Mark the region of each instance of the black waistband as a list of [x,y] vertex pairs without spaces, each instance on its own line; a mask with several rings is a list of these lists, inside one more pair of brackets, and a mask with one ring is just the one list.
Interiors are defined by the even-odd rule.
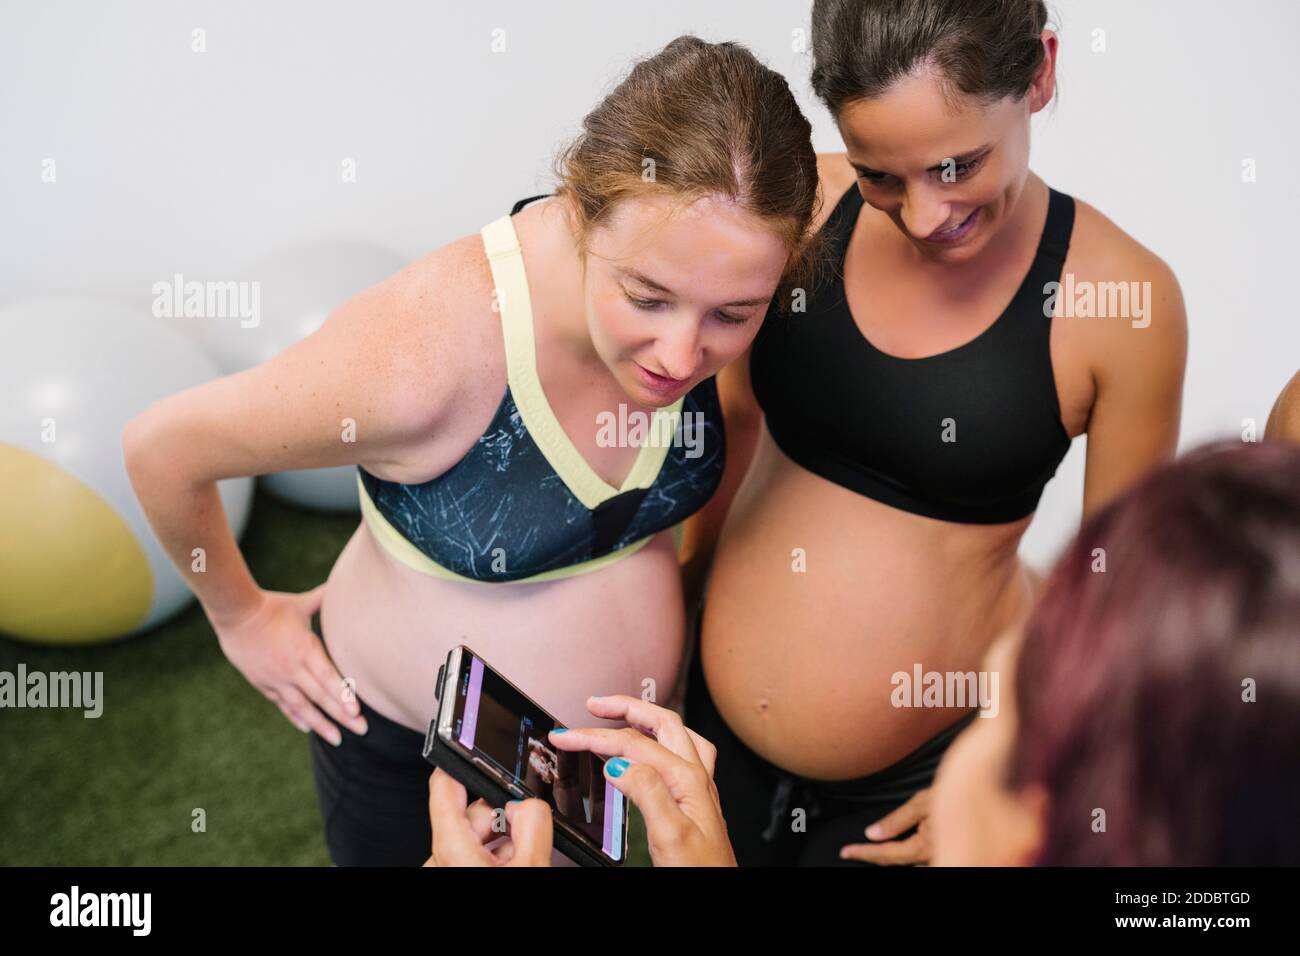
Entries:
[[897,789],[901,795],[909,795],[917,790],[929,786],[939,762],[952,742],[977,716],[977,711],[971,711],[895,763],[879,771],[855,779],[840,781],[823,781],[800,777],[796,778],[803,786],[820,795],[851,801],[855,799],[878,801],[888,790]]
[[363,735],[357,735],[344,725],[336,723],[344,737],[343,746],[360,745],[381,755],[385,758],[400,763],[416,763],[422,761],[425,735],[378,712],[358,696],[357,701],[367,724],[367,732]]

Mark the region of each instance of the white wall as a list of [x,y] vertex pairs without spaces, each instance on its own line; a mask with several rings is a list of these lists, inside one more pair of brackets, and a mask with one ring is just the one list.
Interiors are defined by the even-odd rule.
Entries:
[[[795,31],[807,28],[808,0],[619,0],[476,0],[472,2],[49,2],[6,0],[0,8],[0,306],[44,292],[90,292],[147,308],[153,282],[181,271],[187,278],[237,279],[244,264],[288,240],[329,235],[374,239],[412,258],[505,212],[513,199],[548,188],[551,156],[634,55],[650,53],[681,32],[741,41],[789,77],[814,124],[819,149],[839,149],[835,127],[808,90],[808,58],[793,49]],[[1246,417],[1263,424],[1274,396],[1300,364],[1300,315],[1288,299],[1300,197],[1290,164],[1300,151],[1295,119],[1300,83],[1290,39],[1300,33],[1300,4],[1257,0],[1057,0],[1050,4],[1063,31],[1059,104],[1037,119],[1032,165],[1051,185],[1087,200],[1171,264],[1183,284],[1192,327],[1182,447],[1216,436],[1238,435]],[[1033,560],[1044,562],[1078,523],[1084,443],[1079,440],[1047,494],[1024,548]],[[1256,160],[1258,182],[1242,183],[1244,158]],[[341,182],[341,163],[356,160],[357,183]],[[45,158],[56,160],[57,182],[40,181]],[[193,29],[206,31],[206,53],[191,52]],[[490,50],[497,28],[505,30],[505,53]],[[1106,52],[1093,52],[1095,28],[1105,30]]]

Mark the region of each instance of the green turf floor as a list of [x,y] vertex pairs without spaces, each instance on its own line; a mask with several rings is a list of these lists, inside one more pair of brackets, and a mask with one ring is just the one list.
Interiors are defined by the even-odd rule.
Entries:
[[[41,647],[0,637],[0,670],[14,673],[21,662],[29,671],[103,671],[103,714],[94,720],[68,709],[0,709],[0,865],[329,865],[312,778],[308,738],[294,727],[224,659],[214,633],[194,602],[147,634],[99,647],[64,649]],[[259,491],[241,547],[257,582],[271,590],[304,591],[322,582],[359,520],[357,516],[323,516],[289,506]],[[648,865],[642,819],[632,811],[630,864]],[[193,832],[196,809],[206,816],[206,832]]]

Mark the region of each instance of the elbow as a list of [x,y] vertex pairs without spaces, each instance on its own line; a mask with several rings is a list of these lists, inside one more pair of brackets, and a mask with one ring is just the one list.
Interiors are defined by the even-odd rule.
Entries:
[[127,422],[120,432],[120,444],[125,471],[138,496],[158,487],[199,489],[217,481],[220,476],[212,473],[212,448],[215,438],[211,435],[205,442],[191,439],[197,430],[193,423],[180,416],[164,399],[152,405]]
[[151,451],[156,447],[156,443],[151,436],[152,422],[150,411],[146,410],[127,422],[120,434],[123,462],[129,478],[135,483],[137,477],[143,472]]

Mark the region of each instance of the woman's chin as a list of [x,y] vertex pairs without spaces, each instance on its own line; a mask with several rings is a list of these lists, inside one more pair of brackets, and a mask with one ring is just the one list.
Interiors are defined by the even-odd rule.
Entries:
[[653,408],[665,408],[672,405],[686,390],[667,396],[662,393],[638,387],[630,396],[640,405]]

